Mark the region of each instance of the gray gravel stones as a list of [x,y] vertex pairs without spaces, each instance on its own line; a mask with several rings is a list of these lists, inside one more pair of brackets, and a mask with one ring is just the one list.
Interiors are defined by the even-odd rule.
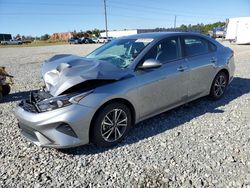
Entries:
[[15,76],[15,83],[10,94],[0,106],[0,187],[46,187],[51,186],[60,187],[157,187],[250,187],[250,53],[250,45],[239,46],[235,45],[231,46],[235,52],[236,71],[235,78],[223,99],[216,101],[211,101],[205,98],[200,99],[145,121],[135,126],[124,141],[116,147],[107,149],[100,148],[90,145],[62,151],[38,147],[27,141],[20,134],[12,111],[18,101],[28,96],[30,90],[36,89],[43,85],[40,79],[40,70],[41,62],[55,54],[68,53],[84,55],[99,45],[64,45],[60,46],[15,48],[8,48],[0,49],[0,65],[5,65],[11,74]]

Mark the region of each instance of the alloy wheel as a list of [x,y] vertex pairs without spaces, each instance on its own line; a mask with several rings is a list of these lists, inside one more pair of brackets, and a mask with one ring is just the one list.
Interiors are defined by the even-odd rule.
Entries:
[[219,96],[223,95],[224,92],[227,85],[227,81],[224,75],[220,75],[215,81],[214,86],[214,92],[217,97],[221,97]]
[[114,142],[116,141],[122,137],[126,131],[128,124],[128,118],[126,113],[121,109],[113,109],[113,110],[107,113],[104,118],[101,125],[101,134],[104,140],[108,142]]

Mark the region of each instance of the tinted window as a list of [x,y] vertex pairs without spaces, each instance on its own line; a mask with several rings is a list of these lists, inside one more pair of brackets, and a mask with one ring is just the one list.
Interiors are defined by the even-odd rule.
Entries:
[[216,45],[211,42],[208,42],[209,46],[209,50],[212,52],[216,51],[217,49]]
[[176,38],[172,39],[168,39],[164,40],[156,45],[156,46],[151,49],[149,53],[145,56],[144,60],[151,59],[155,59],[163,63],[166,62],[177,59],[179,58],[179,54],[178,39]]
[[210,52],[209,51],[209,46],[207,41],[206,40],[199,37],[194,37],[190,36],[192,37],[184,37],[185,48],[185,52],[186,56],[191,56],[198,55],[202,54]]

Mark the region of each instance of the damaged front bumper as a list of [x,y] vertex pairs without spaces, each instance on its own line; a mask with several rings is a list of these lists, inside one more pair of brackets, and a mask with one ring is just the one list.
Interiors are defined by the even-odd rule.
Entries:
[[43,98],[50,97],[45,93],[40,93],[31,94],[29,99],[21,102],[15,110],[15,115],[19,122],[19,127],[23,135],[28,139],[34,143],[40,146],[58,148],[65,148],[72,147],[89,143],[89,129],[92,117],[93,117],[95,110],[89,107],[77,104],[72,104],[69,106],[46,112],[39,112],[36,106],[35,102],[42,100],[42,96]]

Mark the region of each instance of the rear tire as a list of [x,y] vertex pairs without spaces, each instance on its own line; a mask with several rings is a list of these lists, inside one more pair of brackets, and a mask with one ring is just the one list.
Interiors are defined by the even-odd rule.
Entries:
[[115,102],[116,103],[111,103],[102,108],[94,118],[94,121],[92,122],[90,134],[90,138],[91,142],[97,146],[104,147],[108,147],[113,146],[117,144],[126,136],[132,125],[132,118],[130,109],[125,105],[124,104]]
[[226,73],[222,71],[218,73],[215,77],[212,84],[210,91],[210,95],[209,95],[211,99],[216,100],[220,99],[224,94],[228,84],[228,77]]

